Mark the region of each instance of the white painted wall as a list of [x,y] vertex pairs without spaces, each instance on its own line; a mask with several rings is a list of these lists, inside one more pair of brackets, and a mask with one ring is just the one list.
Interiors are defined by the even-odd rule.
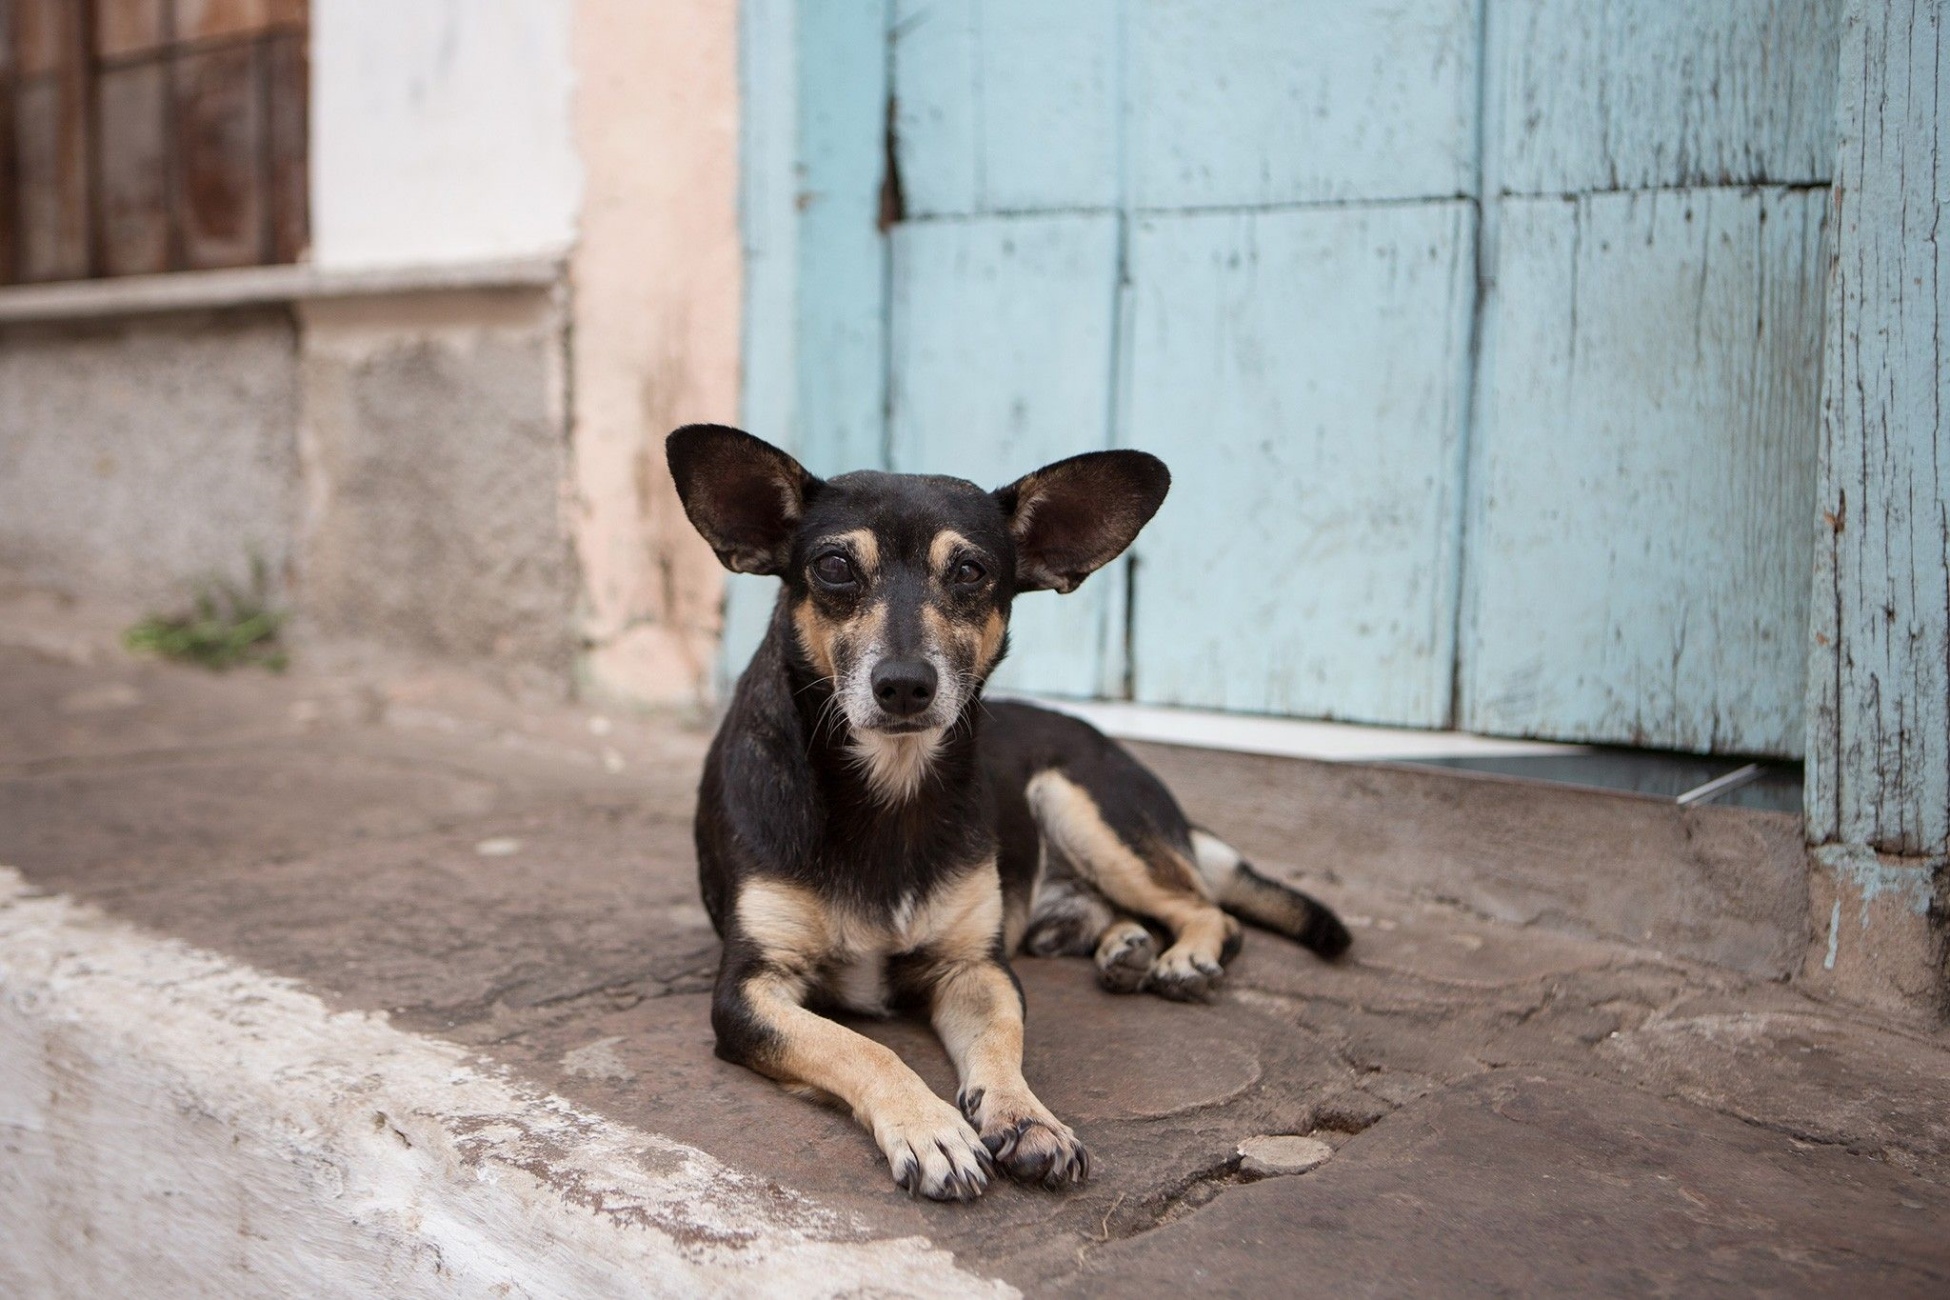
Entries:
[[582,186],[572,127],[572,0],[314,0],[312,8],[312,258],[322,269],[464,262],[564,253],[574,239]]

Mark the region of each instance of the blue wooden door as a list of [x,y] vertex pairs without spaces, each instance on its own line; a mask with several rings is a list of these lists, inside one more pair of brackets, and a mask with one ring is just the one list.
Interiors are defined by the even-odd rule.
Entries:
[[[880,0],[747,0],[748,419],[759,432],[791,440],[818,473],[871,463],[1000,483],[1042,462],[1096,446],[1143,446],[1172,464],[1174,492],[1131,556],[1072,595],[1025,598],[1003,686],[1253,712],[1688,747],[1792,752],[1798,744],[1812,490],[1813,366],[1834,0],[1622,0],[1596,7],[1569,0]],[[733,600],[734,624],[749,629],[756,595]]]

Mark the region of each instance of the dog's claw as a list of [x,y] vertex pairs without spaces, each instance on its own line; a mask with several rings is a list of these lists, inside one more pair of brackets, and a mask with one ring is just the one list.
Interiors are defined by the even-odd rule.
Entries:
[[993,1165],[1017,1181],[1054,1190],[1086,1181],[1091,1167],[1088,1152],[1070,1129],[1044,1111],[1009,1120],[1000,1116],[990,1116],[981,1134],[982,1145],[991,1156]]
[[933,1099],[919,1103],[913,1112],[878,1132],[895,1184],[912,1197],[946,1201],[970,1201],[982,1195],[993,1177],[994,1165],[973,1126],[945,1102]]

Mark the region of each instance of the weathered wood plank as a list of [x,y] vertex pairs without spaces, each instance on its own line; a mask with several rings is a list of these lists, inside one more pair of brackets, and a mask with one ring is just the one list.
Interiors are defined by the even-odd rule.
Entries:
[[170,269],[170,233],[167,136],[169,99],[166,64],[159,59],[101,70],[96,85],[99,130],[98,195],[102,208],[101,273],[109,275],[156,273]]
[[85,82],[76,68],[14,83],[14,165],[19,197],[17,275],[22,282],[42,282],[84,277],[90,272]]
[[309,248],[309,63],[304,33],[287,33],[271,36],[264,43],[268,82],[267,220],[270,226],[268,260],[281,263],[299,260]]
[[797,70],[798,276],[796,300],[799,358],[795,419],[799,441],[812,471],[824,474],[882,464],[884,458],[886,251],[880,224],[886,164],[888,10],[884,0],[851,0],[843,5],[802,0]]
[[1042,0],[898,0],[895,19],[894,76],[900,168],[909,216],[1113,207],[1118,202],[1118,68],[1120,6],[1116,0],[1068,0],[1057,6]]
[[0,195],[7,196],[0,199],[0,285],[11,284],[17,280],[19,272],[19,210],[15,160],[16,129],[14,95],[0,92]]
[[[799,271],[798,0],[742,0],[740,10],[740,227],[744,256],[741,349],[740,424],[796,454],[802,452],[796,421],[798,346],[797,296]],[[763,636],[778,586],[776,579],[726,573],[723,621],[715,675],[717,695],[723,699]]]
[[96,53],[104,59],[123,59],[157,50],[168,38],[166,0],[93,0],[93,36]]
[[1704,190],[1503,201],[1492,295],[1486,306],[1472,485],[1462,654],[1462,722],[1469,730],[1697,750],[1794,755],[1801,749],[1816,383],[1821,322],[1819,240],[1825,192]]
[[1473,188],[1479,42],[1476,0],[1400,0],[1387,4],[1350,4],[1343,0],[1233,0],[1221,5],[1189,0],[1143,0],[1131,10],[1131,171],[1137,205],[1153,209],[1463,195]]
[[87,51],[81,19],[83,11],[71,0],[10,0],[15,71],[24,78],[65,68],[78,69],[85,60]]
[[1138,544],[1133,655],[1137,698],[1146,701],[1423,726],[1444,725],[1449,710],[1460,461],[1474,280],[1472,204],[1455,202],[1142,218],[1133,234],[1134,329],[1128,442],[1164,456],[1176,474],[1173,495]]
[[266,29],[272,23],[272,6],[268,0],[173,0],[175,9],[175,31],[179,40],[198,40],[251,35]]
[[[885,165],[888,11],[886,0],[747,0],[741,17],[743,64],[742,224],[747,256],[743,420],[755,434],[793,450],[815,473],[828,474],[883,464],[885,422],[886,244],[879,226]],[[726,679],[741,671],[763,633],[778,586],[775,579],[730,575],[720,664]]]
[[1950,322],[1950,246],[1938,234],[1950,190],[1940,103],[1947,42],[1940,5],[1914,0],[1852,0],[1842,40],[1835,234],[1820,432],[1820,541],[1816,551],[1807,806],[1810,840],[1860,845],[1889,854],[1942,857],[1950,847],[1950,430],[1950,375],[1943,352],[1944,326]]
[[1493,184],[1503,193],[1552,194],[1653,187],[1821,182],[1829,178],[1834,156],[1834,85],[1841,0],[1605,0],[1490,0],[1487,38]]
[[262,171],[264,125],[255,48],[245,45],[231,45],[178,55],[174,77],[178,218],[184,265],[189,269],[212,269],[261,263],[264,254],[265,200]]
[[[1117,217],[1104,214],[997,218],[928,222],[897,227],[893,243],[891,418],[892,469],[947,474],[994,488],[1050,461],[1107,444],[1118,264]],[[994,681],[997,687],[1089,697],[1106,689],[1100,675],[1110,596],[1122,579],[1121,568],[1098,574],[1071,596],[1028,595],[1014,609],[1011,655]]]

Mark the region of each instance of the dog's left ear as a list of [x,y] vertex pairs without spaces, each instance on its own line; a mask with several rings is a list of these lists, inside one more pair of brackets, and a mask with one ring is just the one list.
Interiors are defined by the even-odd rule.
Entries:
[[1119,450],[1087,453],[1050,464],[993,493],[1009,522],[1017,554],[1016,590],[1023,591],[1050,589],[1070,593],[1091,573],[1120,555],[1161,506],[1171,483],[1165,463],[1146,452]]
[[822,484],[788,454],[745,432],[719,425],[688,425],[674,431],[666,439],[667,459],[679,497],[690,520],[726,567],[735,572],[777,576],[789,565],[791,541],[808,501]]

